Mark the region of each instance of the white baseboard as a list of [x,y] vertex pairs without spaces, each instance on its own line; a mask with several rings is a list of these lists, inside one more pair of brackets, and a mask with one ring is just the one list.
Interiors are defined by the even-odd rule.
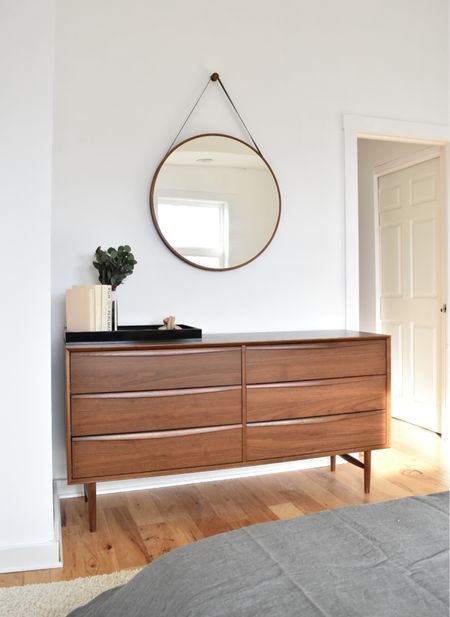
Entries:
[[55,539],[58,543],[58,565],[52,567],[63,567],[63,544],[62,540],[61,517],[60,500],[57,494],[57,489],[55,480],[53,483],[53,500],[54,522],[54,533]]
[[62,563],[60,559],[60,542],[55,539],[44,543],[0,547],[0,573],[56,568],[62,567]]
[[5,546],[0,547],[0,573],[7,573],[46,569],[61,568],[63,564],[62,559],[61,523],[60,514],[59,499],[56,495],[56,491],[54,489],[54,539],[41,543]]
[[[103,482],[97,484],[97,493],[102,494],[159,488],[205,482],[221,481],[230,479],[265,475],[289,471],[303,470],[329,466],[329,457],[319,458],[243,467],[199,472],[142,478],[126,480]],[[68,485],[66,479],[55,479],[55,493],[61,499],[83,496],[83,485]],[[337,457],[335,462],[340,463],[346,462]]]
[[0,574],[7,572],[23,572],[29,570],[46,570],[52,568],[61,568],[62,564],[59,558],[59,542],[56,540],[52,540],[41,544],[25,544],[18,546],[6,546],[0,547]]

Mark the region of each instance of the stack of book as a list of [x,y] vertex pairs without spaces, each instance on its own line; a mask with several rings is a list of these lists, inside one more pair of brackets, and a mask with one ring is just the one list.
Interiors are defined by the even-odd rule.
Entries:
[[111,285],[75,285],[70,289],[66,289],[66,325],[68,331],[112,331],[112,306]]

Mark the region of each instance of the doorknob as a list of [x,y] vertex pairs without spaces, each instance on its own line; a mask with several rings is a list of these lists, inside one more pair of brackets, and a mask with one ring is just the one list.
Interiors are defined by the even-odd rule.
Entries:
[[447,311],[447,305],[445,304],[444,303],[440,309],[441,314],[442,313],[446,313]]

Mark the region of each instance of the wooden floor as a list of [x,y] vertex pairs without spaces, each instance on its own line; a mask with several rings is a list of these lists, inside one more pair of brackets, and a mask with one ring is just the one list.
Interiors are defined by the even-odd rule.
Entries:
[[93,534],[88,531],[87,506],[82,498],[61,500],[64,568],[0,575],[0,586],[17,585],[64,580],[142,566],[173,549],[205,537],[252,524],[304,515],[331,508],[355,504],[376,502],[412,495],[420,495],[447,490],[449,481],[446,449],[438,435],[395,420],[392,429],[392,449],[374,452],[372,459],[372,487],[370,496],[363,493],[363,471],[347,463],[338,466],[334,474],[326,468],[282,473],[258,477],[98,496],[98,532]]

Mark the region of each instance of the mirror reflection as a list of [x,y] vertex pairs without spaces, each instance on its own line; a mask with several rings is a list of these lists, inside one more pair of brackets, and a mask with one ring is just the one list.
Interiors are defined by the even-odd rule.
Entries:
[[175,254],[195,266],[215,270],[231,269],[248,263],[264,250],[271,241],[278,223],[280,211],[280,199],[278,187],[273,173],[263,158],[251,147],[238,139],[222,135],[202,135],[187,140],[172,150],[159,167],[152,184],[151,197],[152,214],[157,228],[164,241]]

